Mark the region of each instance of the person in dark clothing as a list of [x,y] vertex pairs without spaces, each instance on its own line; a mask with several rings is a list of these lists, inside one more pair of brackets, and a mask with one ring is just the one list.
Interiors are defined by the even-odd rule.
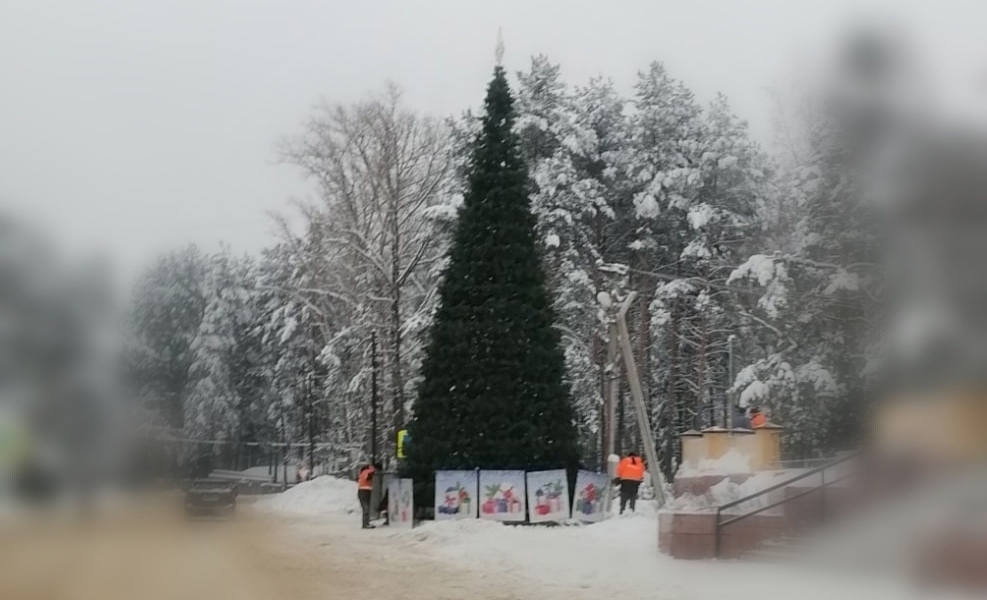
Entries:
[[645,469],[643,461],[636,453],[631,452],[618,464],[617,473],[617,478],[620,490],[620,512],[622,515],[629,503],[632,512],[635,512],[636,504],[639,488],[644,477],[644,473]]
[[749,418],[747,417],[746,412],[743,408],[737,406],[734,408],[732,428],[735,429],[751,429],[751,423]]
[[370,521],[371,500],[374,482],[373,483],[374,476],[377,471],[376,465],[368,465],[361,468],[358,479],[358,497],[361,505],[362,515],[362,528],[367,529],[371,528]]

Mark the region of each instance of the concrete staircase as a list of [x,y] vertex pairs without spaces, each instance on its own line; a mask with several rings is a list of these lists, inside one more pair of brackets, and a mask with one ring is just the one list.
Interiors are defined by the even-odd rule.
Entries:
[[921,480],[899,481],[897,486],[877,485],[877,492],[863,480],[860,484],[869,493],[857,497],[862,500],[842,514],[833,514],[832,518],[782,536],[763,541],[735,558],[756,562],[810,566],[814,569],[826,569],[834,572],[897,577],[925,585],[973,590],[982,598],[987,594],[987,467],[944,473],[928,473]]

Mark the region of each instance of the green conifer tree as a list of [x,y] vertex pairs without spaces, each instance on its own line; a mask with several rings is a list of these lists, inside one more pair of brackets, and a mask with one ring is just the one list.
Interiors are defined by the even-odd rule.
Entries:
[[564,357],[543,272],[528,195],[528,177],[515,134],[513,102],[503,68],[497,67],[486,97],[482,129],[473,145],[464,200],[439,294],[440,300],[422,368],[422,376],[411,426],[407,471],[419,484],[428,485],[435,470],[483,468],[514,469],[574,468],[578,462],[577,433],[564,371]]

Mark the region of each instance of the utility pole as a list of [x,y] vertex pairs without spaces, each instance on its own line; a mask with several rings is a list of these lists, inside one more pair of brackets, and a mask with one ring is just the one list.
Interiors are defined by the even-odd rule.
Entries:
[[606,409],[605,423],[606,443],[605,455],[603,459],[603,468],[608,473],[612,472],[610,457],[616,455],[618,428],[617,410],[620,385],[620,368],[619,361],[618,332],[616,324],[612,321],[609,326],[608,359],[608,370],[607,374],[608,380],[607,396],[605,401]]
[[371,463],[375,465],[378,461],[378,394],[377,371],[378,367],[377,362],[377,348],[376,331],[372,329],[371,334],[371,406]]
[[620,352],[617,347],[617,323],[610,323],[610,340],[607,344],[607,396],[605,401],[606,409],[606,437],[607,443],[605,461],[616,452],[617,442],[617,393],[620,387],[620,364],[616,361],[620,361]]
[[631,290],[617,313],[616,325],[619,336],[619,344],[624,360],[630,391],[634,402],[641,440],[647,459],[656,499],[660,509],[665,502],[662,478],[655,445],[642,388],[632,350],[626,319],[626,315],[637,294]]
[[[608,468],[609,457],[616,452],[616,410],[619,387],[619,361],[618,334],[616,323],[612,316],[608,316],[608,332],[609,336],[604,374],[603,438],[602,443],[601,462],[604,469]],[[597,301],[608,315],[612,315],[612,309],[613,303],[610,294],[601,291],[597,296]]]
[[609,338],[607,352],[607,385],[605,403],[605,436],[606,444],[605,448],[604,465],[610,456],[615,454],[616,440],[616,410],[620,373],[619,368],[618,331],[615,323],[611,323],[609,327]]

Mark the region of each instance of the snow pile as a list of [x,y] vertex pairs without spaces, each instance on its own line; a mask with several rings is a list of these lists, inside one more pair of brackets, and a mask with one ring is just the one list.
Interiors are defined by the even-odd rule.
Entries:
[[704,459],[699,462],[697,468],[693,469],[683,466],[678,470],[677,477],[687,477],[707,475],[747,474],[752,472],[750,457],[745,455],[736,449],[730,449],[722,456],[716,459]]
[[[791,476],[789,471],[763,471],[740,483],[735,482],[728,477],[711,487],[703,494],[684,494],[668,503],[664,509],[673,512],[701,512],[713,510],[717,507],[761,491]],[[766,505],[778,499],[780,494],[784,494],[784,490],[778,490],[774,493],[770,493],[732,508],[727,512],[746,512]],[[763,514],[774,514],[770,510]]]
[[275,496],[257,501],[258,508],[272,512],[296,515],[346,515],[359,512],[360,508],[357,496],[357,482],[327,476],[320,476],[310,481],[301,483],[286,491]]
[[[251,477],[266,477],[271,478],[273,477],[271,467],[267,466],[255,466],[240,471],[244,476]],[[283,468],[279,467],[279,474],[283,473]]]

